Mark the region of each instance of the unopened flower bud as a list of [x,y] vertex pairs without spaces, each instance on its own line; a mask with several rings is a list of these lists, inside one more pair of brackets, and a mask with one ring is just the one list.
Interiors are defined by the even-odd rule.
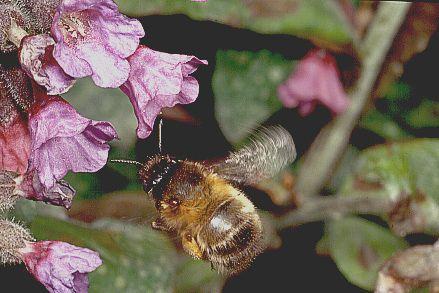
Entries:
[[34,240],[27,229],[16,223],[6,220],[0,220],[0,264],[15,263],[21,263],[21,253],[18,251],[26,247],[26,242]]

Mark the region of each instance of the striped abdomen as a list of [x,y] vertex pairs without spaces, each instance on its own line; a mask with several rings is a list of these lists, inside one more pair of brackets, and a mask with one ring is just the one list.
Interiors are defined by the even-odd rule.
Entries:
[[230,274],[235,274],[247,268],[255,257],[261,252],[262,248],[261,242],[262,238],[262,225],[253,205],[240,191],[238,195],[222,203],[214,212],[208,224],[200,232],[198,236],[198,242],[203,243],[202,247],[206,260],[207,258],[218,271]]

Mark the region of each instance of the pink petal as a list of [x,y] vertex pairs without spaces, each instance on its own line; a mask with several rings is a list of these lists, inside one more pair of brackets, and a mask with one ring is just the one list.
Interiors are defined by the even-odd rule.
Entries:
[[38,174],[34,171],[29,171],[25,174],[23,179],[16,189],[19,195],[30,200],[41,201],[47,203],[58,206],[62,206],[68,209],[70,209],[74,197],[76,192],[66,181],[62,180],[57,181],[50,189],[45,188],[40,181]]
[[66,73],[76,78],[90,76],[99,87],[118,87],[127,80],[130,68],[126,58],[135,52],[140,40],[144,35],[144,31],[139,21],[128,18],[118,12],[117,5],[111,0],[89,0],[85,1],[75,0],[64,0],[60,5],[55,15],[51,31],[56,42],[53,55]]
[[197,98],[199,91],[199,85],[195,78],[188,75],[195,71],[199,65],[206,65],[207,61],[199,59],[193,56],[174,54],[169,54],[155,51],[145,46],[139,46],[135,53],[127,59],[131,66],[130,78],[121,86],[121,90],[129,97],[135,111],[136,116],[138,120],[137,134],[139,138],[146,138],[151,133],[154,122],[163,107],[171,107],[178,103],[181,104],[187,104],[193,102]]
[[75,79],[65,73],[56,61],[52,56],[54,40],[48,34],[43,34],[39,35],[25,37],[22,41],[19,57],[23,70],[35,81],[39,84],[45,87],[50,95],[62,94],[68,91],[73,86]]
[[128,78],[130,70],[130,66],[127,60],[116,55],[110,52],[105,48],[101,46],[97,46],[92,43],[84,44],[76,51],[77,58],[87,60],[88,63],[93,72],[91,77],[97,86],[108,88],[113,88],[118,87],[125,82]]
[[61,43],[57,43],[54,47],[53,56],[65,72],[72,77],[79,78],[93,75],[93,71],[91,65],[87,61],[80,58],[77,55],[75,48],[70,48],[67,44]]
[[109,148],[108,141],[117,138],[116,132],[111,124],[107,122],[94,121],[80,116],[73,107],[60,97],[56,96],[39,96],[31,110],[29,122],[29,127],[32,140],[32,152],[30,158],[31,169],[35,169],[38,173],[41,182],[45,188],[52,188],[56,181],[61,179],[66,175],[68,171],[79,172],[96,172],[104,166],[107,160]]
[[5,170],[20,173],[22,174],[26,172],[28,165],[28,161],[30,153],[31,143],[30,135],[27,126],[27,121],[18,115],[11,122],[6,125],[0,125],[0,170]]
[[88,292],[88,278],[87,273],[94,271],[98,267],[103,263],[98,253],[86,248],[77,247],[67,243],[58,241],[40,241],[38,242],[27,242],[27,247],[21,250],[24,262],[29,272],[40,282],[45,286],[48,291],[53,293],[68,292],[83,293]]

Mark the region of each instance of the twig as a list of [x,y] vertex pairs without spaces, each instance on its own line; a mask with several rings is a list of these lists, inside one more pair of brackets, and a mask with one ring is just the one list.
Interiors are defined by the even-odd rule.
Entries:
[[394,203],[389,199],[383,196],[367,194],[358,194],[350,196],[334,196],[317,198],[310,201],[305,202],[302,206],[295,210],[289,212],[285,215],[280,217],[276,220],[276,226],[278,230],[310,222],[312,222],[343,216],[349,214],[364,214],[381,215],[392,210]]
[[321,131],[311,147],[299,172],[295,189],[297,195],[302,203],[309,199],[310,195],[317,195],[330,176],[337,162],[342,155],[349,141],[350,135],[360,116],[369,98],[381,69],[384,59],[392,44],[394,38],[406,15],[411,3],[382,2],[379,6],[378,11],[364,39],[360,45],[360,53],[363,58],[363,66],[358,80],[351,92],[351,104],[349,108]]

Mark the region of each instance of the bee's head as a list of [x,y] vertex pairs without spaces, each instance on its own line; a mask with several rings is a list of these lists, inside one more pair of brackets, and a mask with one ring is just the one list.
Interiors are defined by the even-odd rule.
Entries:
[[145,163],[138,173],[139,174],[139,178],[143,186],[144,192],[151,193],[156,203],[162,200],[164,191],[175,172],[178,168],[180,164],[179,161],[174,159],[167,155],[156,155]]

